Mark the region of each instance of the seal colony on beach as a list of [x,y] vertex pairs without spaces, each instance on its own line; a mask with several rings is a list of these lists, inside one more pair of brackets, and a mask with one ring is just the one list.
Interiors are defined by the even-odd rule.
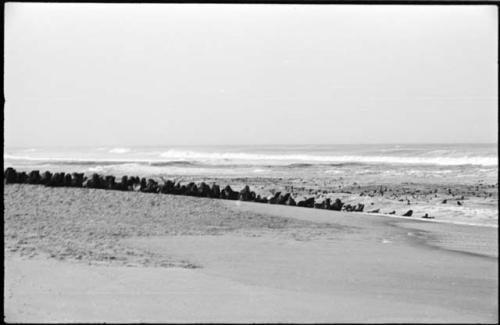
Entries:
[[[8,167],[4,172],[4,180],[6,184],[22,184],[43,185],[49,187],[75,187],[125,191],[133,191],[147,193],[158,193],[212,198],[228,200],[235,200],[284,205],[339,211],[356,212],[364,212],[365,205],[361,203],[355,204],[346,204],[338,198],[333,201],[329,198],[317,203],[313,196],[296,202],[290,193],[275,192],[273,196],[263,197],[259,196],[246,185],[239,191],[234,191],[228,184],[224,188],[214,183],[210,186],[204,182],[183,184],[162,178],[162,185],[153,179],[141,178],[137,176],[123,176],[118,183],[115,176],[107,175],[102,175],[95,173],[88,177],[83,173],[71,173],[59,172],[53,173],[46,171],[40,175],[40,170],[34,170],[28,173],[24,172],[17,172],[13,167]],[[409,217],[413,215],[413,210],[408,210],[402,216]],[[373,209],[367,213],[380,213],[380,209]],[[422,218],[428,219],[432,218],[426,213]],[[380,193],[384,194],[381,188]],[[395,214],[394,211],[388,214]]]

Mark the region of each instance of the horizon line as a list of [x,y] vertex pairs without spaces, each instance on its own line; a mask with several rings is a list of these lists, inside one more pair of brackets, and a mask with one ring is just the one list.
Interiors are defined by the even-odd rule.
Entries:
[[259,143],[251,144],[138,144],[134,145],[126,144],[113,144],[91,145],[42,145],[20,146],[7,146],[4,142],[4,149],[9,148],[32,148],[43,147],[47,148],[54,147],[79,147],[83,148],[92,147],[124,147],[128,148],[141,147],[170,147],[168,146],[177,147],[234,147],[257,146],[359,146],[382,145],[498,145],[498,142],[382,142],[378,143],[301,143],[291,143],[287,144],[279,143],[257,144]]

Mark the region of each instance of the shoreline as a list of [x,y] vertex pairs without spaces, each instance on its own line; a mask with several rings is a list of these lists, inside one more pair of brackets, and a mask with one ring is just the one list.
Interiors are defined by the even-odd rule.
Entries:
[[[335,222],[341,225],[347,224],[368,227],[375,223],[379,223],[383,225],[382,227],[395,227],[399,229],[403,232],[407,230],[413,230],[413,236],[406,238],[410,241],[418,241],[418,243],[429,248],[445,250],[451,252],[469,254],[490,258],[498,259],[498,227],[493,227],[486,225],[465,225],[449,222],[399,216],[380,214],[372,214],[363,212],[354,214],[332,211],[317,211],[317,209],[302,211],[297,211],[294,207],[280,206],[276,206],[262,207],[251,202],[238,202],[234,204],[231,202],[224,202],[225,206],[230,206],[237,210],[258,212],[278,216],[278,215],[316,222]],[[482,238],[481,247],[477,247],[466,249],[462,247],[454,247],[449,243],[450,239],[448,237],[448,243],[441,244],[435,240],[431,243],[430,235],[444,236],[446,234],[454,241],[463,240],[466,235],[470,241],[476,234],[476,230],[480,230],[483,234],[488,234],[487,238]],[[417,236],[414,232],[420,232],[423,236]],[[485,250],[485,245],[489,242],[491,243]],[[463,236],[456,238],[452,236],[457,235]]]
[[[481,201],[479,191],[484,190],[483,197],[497,198],[496,186],[479,183],[475,185],[422,184],[402,183],[400,187],[395,187],[385,184],[360,186],[356,182],[351,185],[328,186],[307,188],[302,186],[287,185],[277,180],[245,178],[197,178],[188,177],[183,181],[174,177],[173,181],[157,175],[152,178],[121,176],[121,181],[117,177],[108,175],[59,172],[54,173],[46,172],[42,174],[37,170],[29,172],[25,171],[18,172],[10,167],[3,172],[6,183],[20,183],[53,187],[76,187],[193,196],[297,206],[338,211],[359,212],[375,215],[398,216],[424,219],[430,221],[477,226],[498,227],[498,206],[489,201]],[[218,182],[231,183],[223,188]],[[479,213],[479,219],[470,221],[464,219],[477,218]],[[243,189],[234,191],[231,186]],[[492,204],[496,206],[495,211],[491,210]],[[410,205],[410,199],[414,200]]]

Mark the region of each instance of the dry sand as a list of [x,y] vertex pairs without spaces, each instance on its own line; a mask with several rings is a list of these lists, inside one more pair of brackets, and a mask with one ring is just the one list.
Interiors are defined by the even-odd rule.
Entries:
[[498,322],[498,246],[497,228],[452,225],[409,219],[240,202],[162,195],[83,189],[45,188],[40,186],[8,185],[5,189],[5,321],[10,322],[374,322]]

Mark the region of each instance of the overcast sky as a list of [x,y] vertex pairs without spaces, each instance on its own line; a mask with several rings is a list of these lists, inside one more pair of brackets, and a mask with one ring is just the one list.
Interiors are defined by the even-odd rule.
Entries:
[[26,147],[56,145],[100,146],[238,144],[413,143],[497,142],[497,34],[498,14],[495,6],[256,5],[140,4],[60,4],[8,3],[5,8],[5,145]]

